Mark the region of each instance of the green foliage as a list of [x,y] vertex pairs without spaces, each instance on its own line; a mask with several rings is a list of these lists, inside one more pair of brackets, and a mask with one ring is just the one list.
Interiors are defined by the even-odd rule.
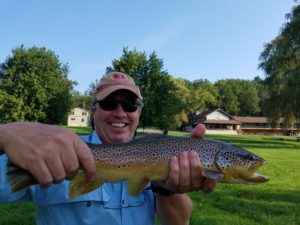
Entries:
[[299,100],[300,92],[300,5],[298,5],[293,8],[291,13],[287,15],[288,22],[282,27],[281,31],[277,37],[269,43],[265,45],[265,48],[260,57],[261,62],[259,66],[265,71],[266,75],[265,85],[267,90],[268,95],[265,101],[266,108],[266,112],[270,120],[273,124],[277,123],[280,117],[284,117],[286,125],[290,126],[295,122],[300,120],[300,98]]
[[92,96],[84,94],[83,96],[80,92],[74,91],[72,93],[72,108],[74,108],[76,107],[88,110],[90,110],[92,103]]
[[219,103],[220,108],[221,108],[231,114],[236,115],[238,114],[240,104],[238,101],[237,95],[238,87],[236,87],[234,82],[226,80],[220,80],[215,83],[215,84],[219,91],[218,101]]
[[67,79],[68,66],[60,62],[58,56],[52,51],[42,48],[34,47],[26,49],[23,45],[12,50],[12,56],[8,56],[4,63],[0,64],[0,89],[2,93],[0,100],[0,122],[21,121],[38,121],[53,124],[63,123],[66,119],[68,113],[70,109],[71,91],[73,87],[73,83]]
[[192,84],[188,85],[190,86],[191,93],[189,97],[189,103],[188,101],[189,107],[189,113],[193,113],[197,110],[201,110],[203,111],[213,109],[217,107],[217,103],[218,89],[211,83],[207,80],[203,80],[202,79],[198,80],[195,80]]
[[19,99],[14,96],[12,96],[7,93],[3,91],[0,91],[0,121],[4,123],[12,121],[23,120],[25,115],[23,110],[24,106],[23,101]]
[[246,116],[256,115],[255,114],[260,111],[259,106],[260,99],[258,94],[259,94],[257,87],[257,83],[255,81],[235,79],[231,79],[227,80],[220,80],[215,83],[219,93],[218,96],[218,104],[220,108],[233,115]]
[[171,76],[166,73],[163,69],[163,60],[158,58],[155,52],[150,54],[149,58],[147,58],[146,53],[138,52],[136,50],[130,51],[125,47],[123,50],[123,55],[118,59],[113,60],[112,67],[107,67],[107,72],[112,71],[117,71],[124,72],[132,77],[140,88],[143,96],[144,106],[140,122],[140,127],[156,127],[160,129],[167,130],[174,127],[176,123],[175,116],[179,114],[182,110],[181,105],[182,107],[180,96],[176,95],[177,88],[173,82]]

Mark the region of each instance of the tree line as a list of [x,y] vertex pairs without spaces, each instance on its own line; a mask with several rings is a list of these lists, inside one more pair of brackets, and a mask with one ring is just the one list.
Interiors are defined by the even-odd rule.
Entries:
[[[253,80],[233,79],[219,80],[214,83],[204,79],[192,81],[181,78],[175,78],[164,69],[163,59],[159,58],[154,51],[148,55],[135,49],[131,50],[124,48],[120,58],[112,60],[112,64],[106,68],[106,72],[113,71],[120,71],[132,76],[141,90],[144,100],[144,107],[140,123],[140,127],[155,127],[165,130],[177,128],[188,121],[188,117],[197,112],[220,108],[233,115],[244,116],[267,116],[274,125],[283,116],[287,125],[291,125],[300,119],[300,37],[300,6],[296,5],[286,17],[287,21],[282,27],[278,36],[265,46],[261,54],[259,67],[266,73],[265,80],[257,76]],[[65,124],[67,120],[67,115],[73,107],[78,107],[90,109],[92,101],[93,91],[98,80],[92,82],[83,95],[73,90],[77,83],[68,79],[69,68],[67,64],[62,63],[54,52],[45,48],[33,47],[27,48],[22,45],[12,50],[12,55],[7,57],[5,61],[0,64],[0,123],[15,121],[37,121],[52,124]]]

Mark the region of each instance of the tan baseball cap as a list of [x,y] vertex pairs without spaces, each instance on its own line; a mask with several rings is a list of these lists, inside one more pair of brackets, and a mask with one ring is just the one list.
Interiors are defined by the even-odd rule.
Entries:
[[100,81],[97,85],[94,94],[95,98],[99,101],[103,100],[105,98],[112,93],[118,90],[124,89],[133,92],[138,98],[142,100],[142,98],[139,87],[136,85],[134,81],[130,76],[120,72],[111,72],[106,75],[103,76]]

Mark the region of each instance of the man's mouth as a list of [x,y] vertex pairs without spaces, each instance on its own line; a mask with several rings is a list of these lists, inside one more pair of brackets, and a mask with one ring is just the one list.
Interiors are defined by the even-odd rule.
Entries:
[[125,123],[110,123],[112,127],[122,128],[128,125]]

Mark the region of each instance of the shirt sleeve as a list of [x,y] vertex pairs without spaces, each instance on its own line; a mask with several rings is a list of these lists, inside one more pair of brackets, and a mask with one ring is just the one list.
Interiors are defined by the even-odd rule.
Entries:
[[10,184],[9,183],[7,179],[7,164],[8,160],[6,155],[5,154],[0,156],[0,204],[11,202],[20,201],[27,201],[31,199],[31,192],[30,188],[25,189],[21,191],[14,193],[11,192]]

